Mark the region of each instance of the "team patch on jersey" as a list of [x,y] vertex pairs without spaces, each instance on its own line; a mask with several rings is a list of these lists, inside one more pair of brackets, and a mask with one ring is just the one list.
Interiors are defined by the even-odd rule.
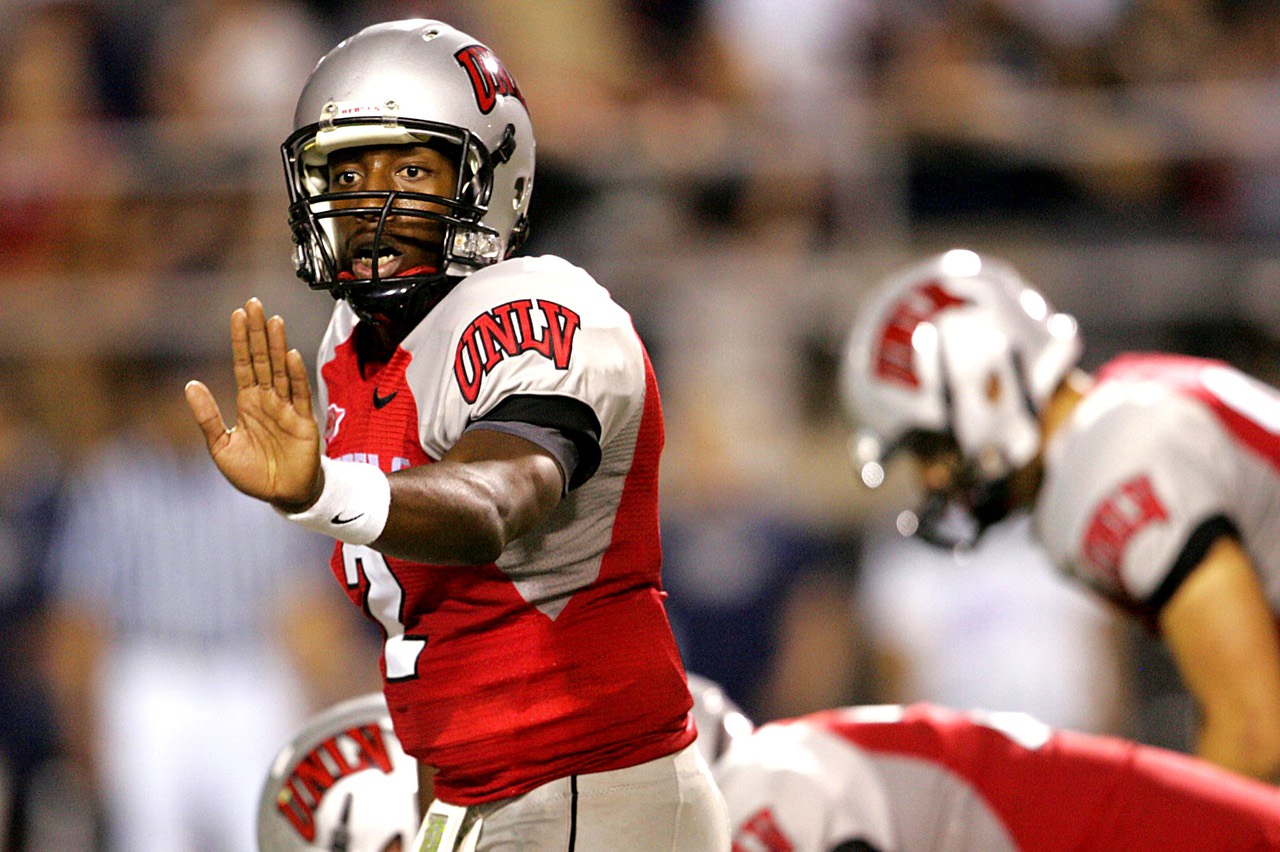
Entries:
[[930,281],[915,287],[894,305],[879,335],[874,367],[876,378],[914,390],[919,388],[919,378],[915,371],[912,338],[917,328],[948,308],[971,303],[968,299],[950,294],[938,281]]
[[1109,575],[1120,586],[1119,573],[1125,550],[1133,535],[1151,523],[1168,519],[1168,512],[1156,493],[1149,477],[1143,473],[1123,483],[1098,505],[1085,531],[1082,554],[1090,564]]
[[496,104],[498,96],[514,96],[527,108],[527,104],[514,79],[494,53],[488,48],[481,45],[471,45],[455,53],[455,60],[467,71],[472,84],[478,108],[482,114],[489,114]]
[[324,436],[326,442],[330,442],[338,435],[342,422],[346,415],[345,409],[335,404],[331,403],[328,407],[326,418],[326,422]]
[[391,756],[380,725],[375,722],[350,728],[320,743],[301,759],[283,785],[277,797],[276,805],[279,811],[308,843],[316,839],[315,812],[329,789],[342,779],[357,772],[375,769],[389,775],[393,768]]
[[523,299],[503,304],[479,315],[464,329],[456,348],[454,371],[459,390],[467,403],[474,403],[478,397],[484,377],[505,359],[531,352],[550,360],[558,370],[565,370],[569,367],[574,339],[581,320],[577,313],[559,304],[542,299],[535,300]]

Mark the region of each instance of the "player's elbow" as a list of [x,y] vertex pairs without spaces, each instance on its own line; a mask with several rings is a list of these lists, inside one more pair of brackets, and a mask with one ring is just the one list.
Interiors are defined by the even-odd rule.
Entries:
[[507,536],[501,516],[497,511],[483,511],[473,517],[469,533],[459,545],[459,559],[465,563],[479,565],[496,562],[507,545]]

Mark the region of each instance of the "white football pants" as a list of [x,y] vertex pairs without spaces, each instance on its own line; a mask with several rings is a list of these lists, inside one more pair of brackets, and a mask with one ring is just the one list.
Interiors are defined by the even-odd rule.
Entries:
[[730,838],[726,804],[696,744],[679,752],[625,769],[571,776],[551,781],[523,795],[464,808],[434,800],[410,849],[414,852],[636,852],[729,852]]

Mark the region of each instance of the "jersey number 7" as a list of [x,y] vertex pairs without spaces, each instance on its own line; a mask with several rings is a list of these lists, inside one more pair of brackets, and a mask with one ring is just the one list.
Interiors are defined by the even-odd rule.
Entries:
[[384,655],[387,681],[404,680],[416,677],[418,658],[426,644],[426,640],[405,637],[405,626],[401,620],[404,597],[404,591],[382,554],[366,546],[343,543],[342,548],[346,584],[348,588],[359,588],[362,574],[367,581],[365,594],[364,607],[380,624],[385,636]]

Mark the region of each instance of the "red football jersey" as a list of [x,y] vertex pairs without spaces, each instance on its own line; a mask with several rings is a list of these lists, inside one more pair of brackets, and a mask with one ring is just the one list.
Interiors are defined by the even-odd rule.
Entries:
[[662,412],[653,372],[629,317],[587,273],[555,257],[513,259],[474,273],[442,300],[408,336],[386,364],[361,370],[351,338],[357,319],[343,302],[336,308],[320,352],[320,405],[327,411],[326,452],[331,457],[377,464],[386,473],[439,460],[467,428],[513,396],[561,400],[593,413],[599,424],[599,464],[589,479],[570,490],[548,520],[509,546],[495,564],[462,567],[424,565],[386,557],[368,547],[338,544],[331,566],[353,602],[380,624],[386,636],[382,665],[388,704],[398,736],[407,753],[438,768],[434,793],[446,803],[465,805],[516,795],[565,775],[624,768],[674,752],[692,742],[691,704],[680,656],[664,610],[658,523],[658,465],[663,442]]

